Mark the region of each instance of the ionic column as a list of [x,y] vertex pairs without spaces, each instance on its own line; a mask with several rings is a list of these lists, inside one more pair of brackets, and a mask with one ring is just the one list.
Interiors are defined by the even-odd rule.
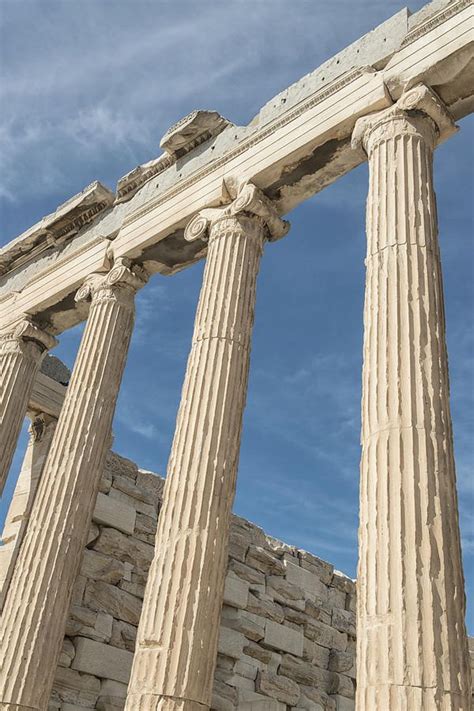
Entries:
[[145,283],[144,276],[141,270],[131,268],[126,260],[119,260],[107,276],[95,275],[78,292],[76,300],[91,299],[89,315],[61,412],[42,476],[6,599],[0,629],[0,709],[11,711],[46,711],[63,638],[72,589],[79,568],[106,455],[110,442],[112,420],[134,322],[134,292]]
[[362,143],[369,160],[370,180],[367,207],[367,258],[362,415],[362,443],[358,586],[357,711],[468,711],[470,690],[465,623],[465,606],[450,409],[442,282],[432,170],[433,150],[437,142],[451,134],[456,127],[438,97],[424,86],[418,86],[404,94],[395,106],[357,121],[353,145]]
[[188,240],[209,236],[208,253],[169,466],[156,540],[156,553],[149,572],[126,706],[126,711],[206,711],[210,706],[226,567],[228,530],[235,487],[242,418],[246,397],[251,335],[253,323],[257,273],[265,239],[286,235],[288,225],[279,218],[270,202],[253,186],[247,183],[232,204],[225,208],[204,211],[195,217],[188,226],[185,235]]
[[46,331],[38,327],[29,317],[25,317],[13,328],[6,333],[0,336],[0,496],[3,490],[16,447],[19,434],[25,417],[29,399],[35,378],[42,360],[47,351],[57,344],[56,339]]
[[32,412],[27,414],[31,419],[29,431],[29,440],[22,466],[8,512],[1,538],[2,544],[0,548],[0,612],[1,612],[15,565],[21,543],[23,539],[36,493],[39,481],[57,423],[57,419],[45,413]]

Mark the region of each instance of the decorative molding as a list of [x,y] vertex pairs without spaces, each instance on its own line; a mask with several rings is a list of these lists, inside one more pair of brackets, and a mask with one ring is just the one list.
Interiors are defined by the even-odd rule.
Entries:
[[82,191],[58,207],[55,212],[45,217],[39,222],[0,250],[0,274],[7,272],[11,269],[26,263],[51,247],[63,243],[92,221],[102,212],[113,204],[115,198],[114,194],[99,182],[95,181],[89,185]]
[[221,167],[265,139],[277,130],[283,127],[316,105],[337,92],[353,81],[368,73],[374,73],[371,68],[364,67],[352,70],[325,88],[318,91],[279,118],[265,125],[262,129],[258,130],[250,137],[220,157],[210,162],[173,187],[124,218],[123,227],[129,225],[178,194],[215,170]]
[[472,5],[472,0],[459,0],[449,5],[443,10],[423,22],[408,33],[402,43],[400,48],[404,48],[437,27],[444,22],[471,5]]

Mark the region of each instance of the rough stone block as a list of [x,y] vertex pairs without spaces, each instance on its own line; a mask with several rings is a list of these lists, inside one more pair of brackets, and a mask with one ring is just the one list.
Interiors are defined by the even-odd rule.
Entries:
[[94,707],[100,691],[100,680],[95,676],[87,674],[82,674],[70,668],[59,667],[56,671],[52,697],[52,700],[59,700],[64,703],[77,703],[87,707]]
[[115,647],[97,642],[83,637],[80,637],[75,639],[76,653],[72,665],[72,669],[89,674],[93,674],[99,677],[113,680],[128,684],[133,657],[132,653]]
[[355,613],[347,610],[342,610],[338,608],[334,608],[332,616],[332,626],[341,632],[345,632],[352,636],[356,636],[356,624]]
[[248,600],[246,607],[248,611],[260,616],[274,621],[279,623],[283,622],[285,617],[282,606],[272,600],[271,598],[264,595],[255,595],[249,591]]
[[225,605],[222,610],[221,621],[222,625],[238,631],[245,635],[246,638],[257,642],[264,638],[265,632],[265,620],[249,612]]
[[225,581],[224,596],[224,603],[237,608],[246,609],[249,595],[249,583],[241,578],[231,571],[228,574]]
[[310,599],[317,599],[326,600],[328,595],[328,591],[327,587],[320,579],[317,575],[297,565],[295,565],[285,560],[286,574],[286,580],[302,589]]
[[300,690],[298,684],[287,678],[271,672],[260,672],[257,677],[256,690],[285,704],[292,706],[296,705],[300,697]]
[[336,711],[355,711],[355,704],[354,700],[343,696],[335,695],[331,698],[336,702]]
[[302,631],[293,629],[285,625],[279,624],[267,619],[265,630],[264,644],[269,647],[278,651],[288,652],[301,657],[303,653],[303,635]]
[[234,659],[238,659],[241,657],[246,640],[245,636],[241,633],[235,630],[225,627],[221,627],[220,632],[218,646],[218,652]]
[[129,562],[141,571],[147,571],[154,554],[154,547],[148,544],[123,534],[115,529],[104,527],[101,531],[100,535],[94,544],[93,549],[116,558],[122,561]]
[[142,605],[140,599],[117,587],[99,581],[95,583],[88,583],[85,594],[85,603],[92,609],[109,613],[115,618],[137,626],[140,618]]
[[327,625],[314,620],[305,625],[304,632],[305,636],[309,639],[324,647],[331,649],[335,649],[339,651],[346,651],[348,642],[347,635],[338,631]]
[[132,534],[135,528],[136,510],[124,503],[99,492],[96,501],[92,519],[97,523],[114,528],[128,534]]
[[121,580],[125,573],[125,568],[123,563],[115,558],[97,552],[97,551],[85,549],[81,569],[81,574],[95,581],[102,581],[107,583],[114,584]]
[[266,574],[279,575],[285,575],[285,567],[282,561],[263,547],[254,545],[251,545],[248,550],[245,560],[246,564]]

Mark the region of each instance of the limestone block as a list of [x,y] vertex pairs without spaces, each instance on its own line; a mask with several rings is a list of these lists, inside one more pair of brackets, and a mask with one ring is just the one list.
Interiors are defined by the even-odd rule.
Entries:
[[131,480],[136,481],[138,476],[138,466],[132,461],[112,451],[108,451],[105,467],[105,473],[111,477],[114,476],[129,477]]
[[100,690],[100,680],[95,676],[80,673],[69,668],[58,667],[55,677],[52,700],[59,700],[66,703],[77,703],[87,707],[93,707],[97,700]]
[[259,668],[263,668],[261,667],[255,666],[256,661],[249,657],[251,664],[241,659],[237,661],[234,667],[234,672],[238,675],[251,680],[255,682]]
[[285,625],[279,624],[267,619],[265,630],[264,644],[269,647],[278,651],[284,651],[289,652],[297,656],[302,656],[303,652],[303,631],[293,629]]
[[103,528],[100,533],[99,537],[93,546],[94,550],[110,555],[122,561],[126,561],[134,565],[140,570],[147,570],[153,557],[154,551],[153,546],[128,536],[112,528]]
[[328,593],[327,586],[323,583],[317,575],[297,565],[285,561],[286,575],[286,580],[291,583],[298,586],[303,589],[307,596],[311,599],[317,599],[327,600]]
[[251,545],[248,550],[246,558],[246,564],[261,571],[266,574],[279,575],[285,575],[285,566],[282,561],[267,550],[261,546]]
[[278,669],[279,673],[301,684],[315,687],[327,691],[332,678],[332,674],[302,659],[299,659],[291,655],[285,654],[282,658],[281,663]]
[[339,571],[335,570],[330,585],[344,592],[354,594],[356,590],[356,583],[350,578],[343,573]]
[[129,477],[113,474],[113,488],[123,492],[129,496],[152,506],[156,508],[158,502],[149,490],[132,481]]
[[160,504],[162,502],[165,479],[157,474],[143,469],[138,469],[136,480],[137,486],[148,492],[151,498],[152,502]]
[[245,562],[245,560],[249,546],[249,541],[247,537],[237,532],[231,530],[231,533],[229,537],[228,552],[230,558],[233,558],[241,562]]
[[151,517],[157,517],[157,510],[155,506],[144,502],[137,498],[135,498],[112,486],[108,495],[112,499],[120,501],[130,506],[140,512]]
[[272,657],[272,652],[253,642],[249,641],[245,645],[243,650],[244,654],[257,660],[263,662],[261,663],[267,664],[271,661]]
[[265,620],[249,612],[241,610],[225,605],[224,604],[221,615],[221,625],[238,631],[245,635],[248,639],[258,642],[265,636]]
[[102,554],[94,550],[85,549],[81,570],[82,575],[95,581],[102,581],[107,583],[114,584],[121,580],[125,573],[125,568],[122,562],[113,557]]
[[130,652],[85,638],[81,637],[75,639],[76,654],[72,664],[72,669],[82,672],[91,674],[92,673],[99,677],[117,681],[127,684],[130,676],[133,654]]
[[113,624],[111,640],[111,645],[133,652],[135,648],[137,629],[136,627],[120,620],[114,620]]
[[279,602],[281,601],[284,605],[294,607],[301,610],[305,610],[305,604],[304,600],[305,596],[303,589],[299,586],[294,584],[281,576],[267,576],[267,593]]
[[331,673],[331,679],[327,689],[330,694],[343,696],[352,699],[355,695],[354,681],[346,675],[333,672]]
[[94,523],[91,523],[86,541],[86,545],[88,545],[98,538],[100,534],[100,530],[98,526]]
[[345,651],[347,648],[347,635],[338,631],[323,623],[322,623],[315,620],[305,625],[304,634],[309,639],[324,647],[331,649],[335,649],[339,651]]
[[246,642],[245,636],[241,633],[227,627],[221,627],[219,636],[218,647],[218,651],[219,653],[238,660],[242,655],[244,646]]
[[85,592],[85,601],[88,606],[93,609],[110,613],[114,617],[134,625],[138,625],[142,605],[139,599],[127,592],[115,586],[100,581],[88,583]]
[[121,581],[119,584],[120,589],[121,589],[140,599],[143,599],[145,590],[145,585],[138,583],[125,581]]
[[248,601],[246,607],[248,611],[265,618],[281,623],[285,617],[282,606],[275,602],[268,596],[249,592],[248,597]]
[[229,562],[229,569],[234,572],[241,578],[248,581],[252,585],[258,585],[265,586],[265,576],[262,572],[258,571],[251,567],[245,564],[235,560],[231,559]]
[[224,603],[231,606],[242,609],[246,608],[249,597],[249,586],[248,582],[239,577],[231,571],[226,576],[224,592]]
[[347,594],[339,589],[332,587],[328,588],[328,603],[333,607],[337,607],[341,609],[345,609],[346,605],[346,600]]
[[129,534],[133,533],[135,526],[136,510],[130,506],[120,501],[111,498],[103,493],[99,492],[97,497],[92,519],[97,523],[112,527]]
[[239,705],[239,711],[286,711],[287,706],[275,700],[271,700],[262,698],[261,700],[257,700],[245,702]]
[[308,699],[314,703],[319,705],[326,711],[336,711],[336,703],[323,689],[310,686],[300,685],[302,696]]
[[257,677],[256,690],[285,704],[292,706],[296,705],[300,697],[300,691],[299,687],[294,681],[279,675],[272,672],[260,672]]
[[310,617],[331,626],[332,620],[332,612],[330,604],[319,600],[305,600],[305,613]]
[[328,670],[336,672],[347,672],[352,669],[355,659],[353,653],[349,652],[343,652],[335,650],[331,650],[329,657],[328,664]]
[[[304,637],[303,659],[323,669],[327,669],[329,664],[330,652],[328,648],[321,646],[310,640]],[[353,655],[349,654],[349,655],[353,661]]]
[[345,696],[335,695],[331,698],[333,698],[336,704],[336,711],[355,711],[355,703],[353,699],[350,699]]
[[64,640],[58,664],[63,667],[68,667],[70,666],[75,654],[75,648],[71,640],[67,636]]
[[329,585],[333,577],[334,568],[331,564],[304,550],[299,550],[298,555],[301,567],[317,575],[324,584]]
[[332,624],[334,628],[342,632],[346,632],[352,636],[356,636],[356,624],[355,613],[350,611],[342,610],[338,608],[334,608],[332,618]]

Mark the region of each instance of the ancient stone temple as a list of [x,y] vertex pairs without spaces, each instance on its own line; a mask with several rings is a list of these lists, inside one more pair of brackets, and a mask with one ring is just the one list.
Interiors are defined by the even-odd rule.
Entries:
[[[193,111],[162,137],[163,154],[120,178],[115,193],[95,182],[0,251],[0,480],[4,486],[25,414],[31,419],[30,441],[7,519],[0,554],[0,709],[11,711],[77,711],[84,709],[147,711],[315,710],[357,711],[468,711],[471,691],[449,393],[443,297],[433,176],[433,150],[457,130],[456,123],[474,108],[473,7],[471,0],[436,0],[414,14],[405,9],[267,103],[247,126],[236,126],[213,111]],[[358,579],[356,584],[315,555],[267,537],[259,527],[231,515],[245,403],[259,264],[273,241],[287,237],[286,213],[367,159],[369,165]],[[171,275],[205,258],[205,269],[166,480],[112,453],[112,421],[134,323],[135,295],[149,280]],[[82,321],[87,322],[71,374],[48,355],[63,331]]]

